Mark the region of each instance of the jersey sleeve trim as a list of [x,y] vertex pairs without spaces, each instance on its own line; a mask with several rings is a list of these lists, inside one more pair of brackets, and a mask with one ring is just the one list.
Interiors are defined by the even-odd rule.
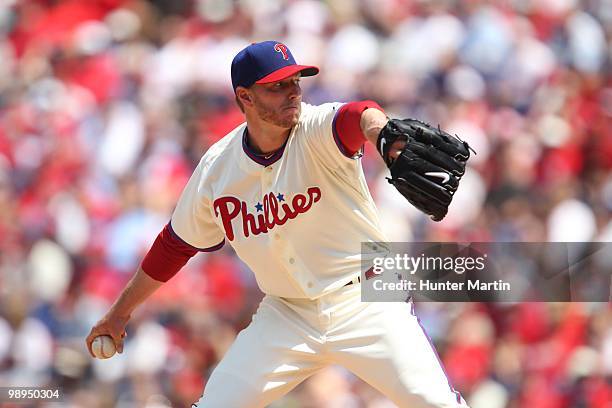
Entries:
[[360,157],[363,146],[367,139],[361,129],[360,123],[362,114],[366,109],[371,108],[378,109],[384,113],[384,110],[375,102],[367,99],[366,101],[352,102],[345,104],[338,110],[334,116],[332,124],[332,131],[336,145],[342,154],[349,158]]
[[192,245],[187,242],[180,237],[174,230],[170,221],[167,225],[169,231],[173,238],[177,239],[179,241],[183,244],[199,252],[213,252],[220,249],[224,246],[225,242],[225,238],[223,238],[221,242],[215,245],[209,247],[203,248],[199,248]]
[[182,267],[199,251],[211,251],[220,248],[224,242],[213,247],[202,249],[195,248],[178,237],[174,232],[169,221],[158,235],[153,244],[145,256],[141,264],[142,270],[153,279],[162,282],[166,282],[179,272]]
[[334,116],[332,123],[332,131],[335,144],[343,155],[349,158],[353,158],[354,157],[356,152],[351,154],[341,141],[340,142],[339,136],[337,130],[337,120],[341,109],[339,109]]

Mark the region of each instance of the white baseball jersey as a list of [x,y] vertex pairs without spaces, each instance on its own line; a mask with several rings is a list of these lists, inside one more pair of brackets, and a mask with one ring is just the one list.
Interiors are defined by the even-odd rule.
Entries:
[[187,243],[197,248],[204,249],[221,246],[224,240],[230,243],[239,257],[252,269],[261,290],[267,294],[288,298],[317,298],[343,286],[361,273],[361,242],[377,242],[386,241],[380,227],[376,208],[367,186],[359,158],[348,158],[340,151],[333,134],[333,121],[341,103],[331,103],[315,106],[302,103],[302,109],[298,124],[292,130],[285,145],[268,160],[254,155],[246,144],[246,123],[239,126],[214,145],[205,153],[184,190],[171,219],[171,225],[175,233]]

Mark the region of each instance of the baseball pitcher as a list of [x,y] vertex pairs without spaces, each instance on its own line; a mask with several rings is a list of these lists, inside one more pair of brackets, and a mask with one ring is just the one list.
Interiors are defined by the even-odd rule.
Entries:
[[235,56],[230,70],[235,97],[247,120],[206,151],[183,191],[169,224],[161,231],[138,270],[106,315],[93,327],[86,341],[90,352],[93,339],[100,335],[111,335],[118,350],[122,352],[125,328],[133,310],[173,275],[197,252],[216,251],[227,242],[252,270],[265,296],[248,327],[241,331],[212,374],[199,401],[193,406],[211,408],[265,407],[323,368],[334,363],[345,367],[402,407],[467,407],[466,402],[451,385],[431,343],[414,312],[413,303],[368,303],[360,301],[361,243],[386,241],[359,160],[365,142],[374,143],[390,170],[390,181],[407,200],[437,222],[445,216],[470,154],[469,146],[455,137],[416,120],[389,120],[379,105],[371,101],[309,105],[302,101],[300,79],[318,74],[319,68],[297,64],[288,48],[283,43],[268,41],[249,45]]

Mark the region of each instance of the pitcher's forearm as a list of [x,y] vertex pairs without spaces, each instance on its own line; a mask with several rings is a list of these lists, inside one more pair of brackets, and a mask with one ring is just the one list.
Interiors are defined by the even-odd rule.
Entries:
[[111,307],[109,314],[124,317],[130,316],[134,310],[158,289],[164,282],[158,281],[146,274],[140,266],[137,271],[128,283],[116,301]]
[[374,108],[370,108],[365,110],[362,114],[360,122],[360,126],[363,133],[370,142],[376,146],[377,140],[381,129],[385,126],[388,121],[388,119],[384,112]]

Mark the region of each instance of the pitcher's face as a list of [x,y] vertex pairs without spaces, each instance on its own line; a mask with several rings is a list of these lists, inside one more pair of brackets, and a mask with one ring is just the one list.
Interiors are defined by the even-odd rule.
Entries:
[[301,111],[302,92],[300,86],[300,73],[283,80],[265,84],[254,84],[250,89],[254,109],[261,120],[275,125],[279,127],[289,129],[297,124]]

